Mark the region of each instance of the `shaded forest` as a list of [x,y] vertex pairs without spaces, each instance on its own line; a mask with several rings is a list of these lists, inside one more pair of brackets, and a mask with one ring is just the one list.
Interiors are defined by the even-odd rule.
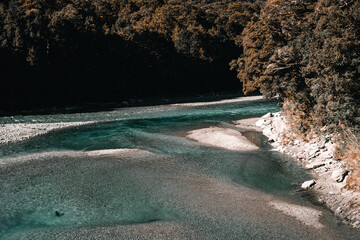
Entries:
[[28,108],[49,106],[74,105],[89,102],[117,102],[129,98],[159,96],[226,91],[241,91],[241,83],[237,80],[235,72],[230,71],[228,63],[243,53],[239,37],[248,22],[255,13],[259,13],[260,9],[256,4],[245,2],[215,2],[203,3],[194,1],[132,0],[96,0],[92,1],[82,0],[12,0],[0,2],[0,74],[1,82],[0,95],[1,109]]

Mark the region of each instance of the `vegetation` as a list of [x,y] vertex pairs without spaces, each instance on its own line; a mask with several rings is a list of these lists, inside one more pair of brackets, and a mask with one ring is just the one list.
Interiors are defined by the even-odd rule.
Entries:
[[[354,169],[359,170],[358,166],[360,162],[358,141],[360,133],[360,1],[346,0],[335,1],[329,0],[305,1],[268,0],[258,17],[254,17],[243,31],[243,53],[238,59],[231,62],[231,67],[237,70],[239,78],[242,82],[244,91],[249,92],[259,88],[264,95],[270,97],[278,95],[283,101],[283,109],[290,118],[295,129],[301,134],[306,134],[310,132],[318,132],[322,129],[335,134],[341,149],[341,155],[348,159],[352,156],[351,165]],[[360,190],[360,180],[356,185]],[[352,188],[356,187],[352,183]]]
[[12,0],[0,2],[0,54],[2,61],[0,71],[2,75],[0,94],[1,109],[26,108],[47,105],[73,105],[78,103],[91,101],[102,102],[117,101],[128,98],[215,91],[241,89],[241,85],[233,72],[229,71],[228,62],[243,53],[238,38],[253,14],[259,12],[260,8],[256,4],[245,2],[213,2],[209,3],[154,0],[61,0]]

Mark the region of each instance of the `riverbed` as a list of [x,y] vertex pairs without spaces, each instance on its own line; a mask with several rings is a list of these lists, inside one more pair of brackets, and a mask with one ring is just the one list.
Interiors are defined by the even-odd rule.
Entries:
[[[325,208],[310,201],[308,195],[299,191],[299,183],[309,178],[308,174],[291,159],[271,150],[259,133],[230,126],[232,121],[261,116],[268,112],[278,112],[277,102],[243,98],[236,100],[198,104],[181,104],[117,109],[110,111],[87,113],[5,117],[0,119],[0,124],[48,124],[72,122],[92,122],[86,125],[55,130],[21,141],[13,142],[0,146],[0,239],[360,239],[360,232],[344,225]],[[202,143],[188,137],[189,133],[210,128],[236,130],[255,144],[256,148],[228,149],[211,141]]]

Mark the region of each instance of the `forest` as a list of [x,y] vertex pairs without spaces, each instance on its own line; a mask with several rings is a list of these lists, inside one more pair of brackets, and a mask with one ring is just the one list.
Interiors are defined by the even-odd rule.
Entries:
[[[130,97],[166,96],[217,91],[241,90],[246,94],[259,90],[265,97],[279,97],[284,111],[297,131],[304,136],[311,132],[318,133],[324,130],[337,134],[340,143],[339,156],[352,159],[359,159],[360,113],[360,0],[270,0],[264,1],[212,0],[90,0],[0,0],[0,110],[5,112],[10,109],[25,109],[48,106],[62,106],[93,102],[117,102]],[[352,167],[360,169],[359,161],[351,161]]]
[[87,102],[117,102],[130,97],[165,96],[233,90],[241,91],[241,84],[236,77],[236,73],[229,70],[229,62],[243,53],[239,37],[254,13],[259,13],[259,7],[253,3],[221,2],[202,3],[177,1],[167,2],[160,0],[96,0],[92,1],[80,0],[51,1],[47,0],[13,0],[0,2],[1,89],[1,108],[5,109],[42,107],[48,105],[72,105]]

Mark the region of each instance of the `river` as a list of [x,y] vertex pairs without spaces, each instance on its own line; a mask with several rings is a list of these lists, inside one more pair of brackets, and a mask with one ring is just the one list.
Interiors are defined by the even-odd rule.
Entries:
[[[258,151],[241,152],[231,151],[202,144],[186,138],[186,133],[192,130],[213,126],[226,126],[234,120],[260,116],[268,112],[279,111],[276,101],[257,100],[253,101],[234,101],[206,104],[188,104],[125,108],[110,111],[86,113],[6,117],[0,118],[0,123],[42,123],[84,121],[97,121],[93,124],[55,131],[48,134],[17,143],[8,144],[0,147],[0,239],[360,239],[360,232],[344,225],[325,207],[312,203],[310,194],[297,191],[301,182],[310,178],[295,162],[261,144]],[[249,132],[252,138],[261,139],[261,134]]]

